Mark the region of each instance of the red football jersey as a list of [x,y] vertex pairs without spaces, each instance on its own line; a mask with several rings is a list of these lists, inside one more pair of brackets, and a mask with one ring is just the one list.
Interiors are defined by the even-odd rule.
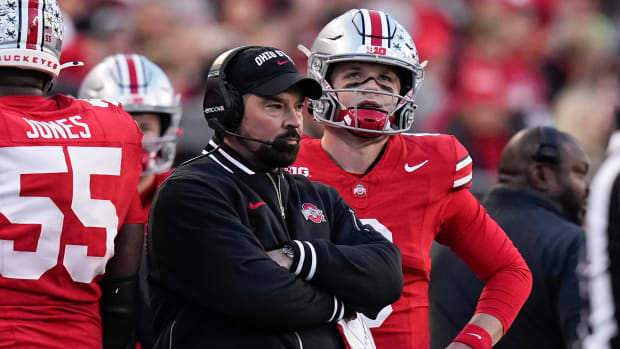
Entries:
[[155,195],[158,189],[163,182],[173,171],[172,169],[166,172],[155,174],[155,179],[151,186],[147,188],[140,194],[141,202],[143,212],[144,222],[148,221],[148,215]]
[[122,224],[143,222],[137,186],[141,170],[141,132],[131,116],[116,106],[100,101],[86,101],[58,95],[48,99],[35,96],[0,96],[0,226],[0,343],[23,348],[98,348],[102,346],[101,319],[99,313],[100,288],[97,283],[102,277],[107,261],[114,255],[114,239]]
[[[471,184],[472,174],[472,162],[466,150],[454,137],[445,135],[406,135],[398,134],[390,137],[382,157],[367,175],[350,174],[338,167],[323,149],[319,140],[304,140],[296,162],[288,169],[291,173],[304,175],[314,181],[319,181],[337,188],[342,196],[354,209],[363,222],[372,226],[400,248],[403,261],[404,287],[403,296],[395,303],[383,309],[377,318],[369,322],[378,349],[429,348],[428,307],[428,285],[431,265],[430,246],[435,239],[452,247],[482,279],[488,280],[500,273],[495,265],[515,266],[514,261],[497,261],[496,252],[517,253],[517,261],[520,256],[506,235],[488,215],[467,189]],[[515,295],[516,309],[501,303],[512,296],[492,294],[483,301],[478,309],[497,317],[508,327],[529,292],[525,291]],[[500,277],[502,282],[506,282],[506,277]]]

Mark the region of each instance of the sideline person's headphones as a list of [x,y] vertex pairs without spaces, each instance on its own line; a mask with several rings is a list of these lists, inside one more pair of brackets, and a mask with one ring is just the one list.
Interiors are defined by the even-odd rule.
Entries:
[[233,131],[240,126],[243,115],[244,104],[242,96],[240,92],[226,80],[226,71],[228,63],[241,52],[249,48],[257,47],[259,46],[239,46],[238,47],[225,51],[216,58],[210,68],[207,76],[205,96],[203,102],[203,112],[209,126],[216,132]]
[[556,164],[560,163],[560,157],[558,143],[558,132],[556,128],[548,126],[539,127],[540,137],[540,143],[536,152],[532,157],[535,161],[545,162],[549,163]]

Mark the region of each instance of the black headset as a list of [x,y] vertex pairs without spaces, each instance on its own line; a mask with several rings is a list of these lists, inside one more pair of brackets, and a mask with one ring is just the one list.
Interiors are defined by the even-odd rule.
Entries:
[[537,161],[550,163],[555,164],[560,164],[560,155],[558,143],[558,132],[556,128],[548,126],[539,127],[540,137],[540,143],[536,152],[532,157]]
[[227,64],[239,53],[249,48],[258,47],[256,46],[241,46],[226,51],[218,56],[214,61],[210,68],[207,76],[205,96],[203,102],[203,111],[208,124],[217,134],[226,131],[235,131],[240,126],[243,115],[244,104],[241,93],[231,84],[226,81]]

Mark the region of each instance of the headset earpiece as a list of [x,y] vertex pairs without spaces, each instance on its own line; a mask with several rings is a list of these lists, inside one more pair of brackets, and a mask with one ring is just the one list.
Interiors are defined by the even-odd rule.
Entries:
[[226,81],[226,73],[227,65],[237,54],[246,49],[255,46],[242,46],[227,51],[219,55],[215,60],[211,67],[207,76],[205,96],[203,102],[203,111],[210,128],[220,133],[225,130],[233,131],[237,129],[240,125],[243,114],[244,105],[241,93]]
[[540,144],[536,152],[533,156],[534,160],[542,162],[546,162],[556,164],[560,163],[559,149],[558,144],[558,131],[553,127],[544,126],[539,128],[540,132]]

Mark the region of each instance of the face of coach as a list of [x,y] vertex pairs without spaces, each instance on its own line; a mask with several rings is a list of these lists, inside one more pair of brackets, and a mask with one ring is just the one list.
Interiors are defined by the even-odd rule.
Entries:
[[255,160],[262,167],[269,169],[288,166],[294,162],[298,152],[302,129],[302,110],[304,103],[304,97],[297,87],[272,96],[264,97],[252,94],[244,95],[244,116],[239,131],[241,135],[269,141],[273,144],[283,144],[279,146],[269,145],[234,137],[225,138],[225,142],[242,156],[251,161]]
[[[233,58],[227,68],[227,80],[242,96],[244,106],[240,126],[233,132],[243,137],[227,135],[224,139],[224,143],[237,152],[246,160],[259,168],[267,170],[288,166],[294,162],[298,153],[303,125],[302,110],[306,97],[319,98],[321,94],[321,87],[316,81],[306,78],[298,72],[291,58],[282,51],[267,47],[253,47],[242,51]],[[254,140],[259,140],[269,144],[260,143]]]

